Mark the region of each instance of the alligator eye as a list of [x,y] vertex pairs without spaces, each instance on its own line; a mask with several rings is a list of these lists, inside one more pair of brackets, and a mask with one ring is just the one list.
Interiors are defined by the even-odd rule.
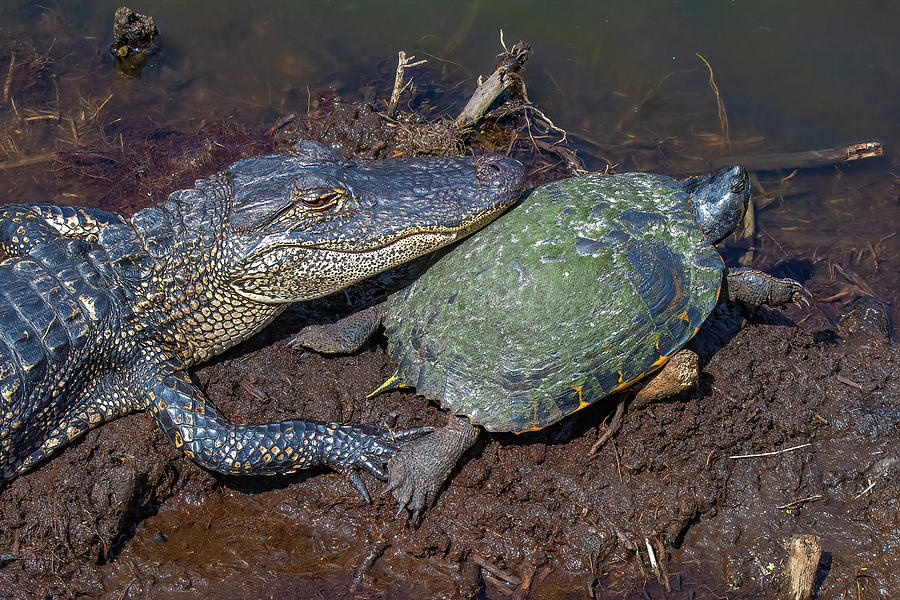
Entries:
[[347,194],[346,190],[338,188],[315,188],[299,191],[297,192],[295,198],[302,203],[308,209],[314,211],[325,211],[341,201]]

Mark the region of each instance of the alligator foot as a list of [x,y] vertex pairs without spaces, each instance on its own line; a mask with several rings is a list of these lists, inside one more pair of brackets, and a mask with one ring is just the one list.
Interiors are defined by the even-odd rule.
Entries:
[[433,431],[432,427],[420,427],[402,430],[385,430],[363,425],[339,425],[331,424],[326,427],[326,433],[323,439],[323,462],[338,472],[347,474],[350,483],[367,504],[371,503],[371,498],[358,470],[364,469],[379,479],[388,481],[388,473],[385,469],[391,459],[400,452],[403,444],[416,439]]
[[398,502],[397,517],[407,508],[412,514],[412,521],[416,522],[423,509],[433,504],[438,492],[461,457],[476,442],[478,430],[466,420],[452,417],[449,424],[430,435],[407,444],[388,464],[389,485],[386,490],[394,495]]

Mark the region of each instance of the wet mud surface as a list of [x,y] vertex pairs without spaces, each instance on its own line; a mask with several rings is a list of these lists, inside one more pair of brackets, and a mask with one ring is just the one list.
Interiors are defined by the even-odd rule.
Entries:
[[[394,502],[380,495],[367,507],[340,475],[323,471],[282,478],[242,478],[213,476],[177,454],[148,415],[126,417],[95,431],[37,470],[13,481],[0,498],[6,564],[0,570],[0,588],[10,597],[185,597],[235,598],[346,597],[422,598],[463,596],[560,598],[625,597],[710,598],[770,597],[775,591],[787,541],[795,534],[817,534],[826,553],[819,598],[839,598],[865,589],[867,597],[888,597],[900,584],[888,558],[900,552],[897,463],[900,381],[897,348],[869,336],[845,341],[830,333],[812,333],[764,315],[725,311],[697,343],[706,359],[699,389],[676,400],[629,411],[618,434],[592,459],[588,454],[610,407],[601,403],[547,430],[526,436],[483,436],[418,527],[394,518]],[[440,425],[446,416],[420,397],[398,391],[367,402],[360,399],[391,372],[380,345],[353,356],[326,358],[287,349],[284,337],[294,326],[283,318],[250,344],[195,371],[195,379],[225,413],[238,421],[270,421],[295,416],[376,423],[396,418],[396,426]],[[646,544],[666,566],[668,592],[652,572]],[[773,456],[736,459],[731,457],[796,448]],[[730,336],[725,346],[710,357],[705,354]],[[372,490],[382,484],[366,478]]]
[[[891,598],[900,587],[900,353],[879,328],[857,320],[837,331],[840,316],[858,295],[896,302],[900,269],[897,237],[882,233],[886,221],[900,222],[900,185],[883,186],[883,175],[859,168],[812,170],[794,178],[768,173],[755,181],[759,229],[751,238],[731,239],[723,252],[729,264],[743,263],[803,281],[815,295],[812,309],[781,312],[719,309],[692,343],[702,357],[700,387],[677,398],[626,411],[622,427],[595,457],[589,454],[619,398],[606,399],[541,432],[523,435],[482,435],[419,524],[396,518],[393,498],[379,495],[383,484],[363,474],[375,502],[366,505],[342,476],[323,469],[288,477],[244,478],[214,475],[186,459],[167,441],[150,415],[130,415],[90,432],[54,458],[0,490],[0,598],[537,598],[771,598],[778,589],[787,543],[796,534],[816,534],[824,551],[819,570],[818,598]],[[229,119],[212,119],[188,134],[127,120],[116,129],[129,143],[77,144],[42,163],[0,172],[6,196],[99,206],[131,213],[245,156],[265,153],[300,136],[324,140],[357,157],[380,158],[409,150],[386,122],[368,108],[323,93],[306,120],[272,119],[270,129],[250,133]],[[325,357],[288,348],[287,342],[311,316],[292,310],[250,341],[191,372],[198,385],[235,422],[266,422],[296,417],[408,427],[444,424],[447,415],[421,397],[404,391],[363,399],[392,372],[381,337],[354,356]],[[566,166],[527,153],[517,145],[533,184],[563,175]],[[20,100],[49,90],[37,58],[17,73]],[[861,188],[868,208],[846,218],[843,198]],[[515,139],[479,138],[483,148],[512,146]],[[820,206],[790,202],[811,193],[824,197]]]

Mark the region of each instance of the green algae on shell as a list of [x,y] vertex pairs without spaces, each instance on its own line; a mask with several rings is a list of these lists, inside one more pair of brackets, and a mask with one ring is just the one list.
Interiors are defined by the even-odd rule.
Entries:
[[398,365],[398,377],[447,409],[491,430],[519,432],[542,428],[660,368],[692,336],[714,308],[723,279],[724,263],[697,223],[686,191],[675,180],[662,175],[630,173],[617,175],[591,175],[558,181],[533,190],[517,207],[443,257],[417,281],[389,299],[386,326],[391,357]]

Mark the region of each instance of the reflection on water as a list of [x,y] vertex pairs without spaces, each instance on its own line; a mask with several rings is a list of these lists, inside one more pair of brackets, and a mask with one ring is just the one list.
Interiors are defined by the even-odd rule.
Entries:
[[[144,110],[166,123],[206,117],[211,111],[245,114],[250,108],[280,110],[305,106],[307,88],[333,87],[350,98],[361,94],[361,89],[392,72],[398,48],[430,59],[430,69],[447,72],[453,80],[470,80],[491,68],[490,57],[497,51],[501,27],[508,42],[522,37],[535,45],[527,78],[531,97],[574,132],[605,140],[625,114],[658,137],[677,136],[690,142],[692,134],[717,131],[716,109],[698,52],[713,64],[736,140],[763,137],[766,150],[791,150],[830,146],[877,137],[892,147],[900,135],[895,118],[900,81],[900,43],[896,35],[900,4],[863,2],[544,3],[540,2],[393,3],[389,6],[363,3],[327,3],[165,2],[131,6],[153,15],[162,33],[163,53],[141,82],[115,82],[105,52],[111,40],[112,14],[118,3],[68,1],[41,4],[6,2],[4,23],[65,47],[66,54],[53,56],[60,76],[80,79],[98,95],[109,89],[123,108]],[[460,102],[466,89],[450,97]]]

